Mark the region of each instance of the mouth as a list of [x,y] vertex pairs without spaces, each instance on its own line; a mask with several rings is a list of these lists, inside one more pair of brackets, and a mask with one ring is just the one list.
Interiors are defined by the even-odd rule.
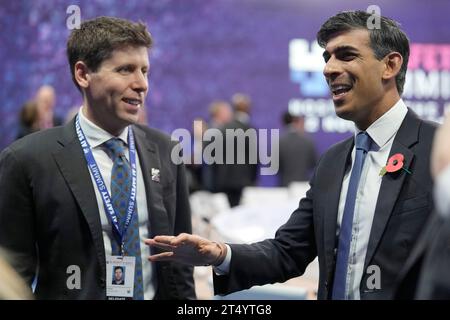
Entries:
[[348,93],[352,90],[353,86],[352,84],[341,83],[339,84],[332,84],[330,85],[330,89],[332,94],[332,98],[335,103],[338,102],[342,102]]
[[130,108],[139,109],[142,105],[142,100],[137,98],[130,98],[126,97],[121,100],[126,103]]

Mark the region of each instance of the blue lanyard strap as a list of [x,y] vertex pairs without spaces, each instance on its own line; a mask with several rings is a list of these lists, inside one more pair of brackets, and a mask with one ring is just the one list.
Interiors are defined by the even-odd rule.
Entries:
[[123,230],[120,230],[117,214],[113,207],[110,195],[107,189],[103,178],[94,157],[90,146],[81,128],[79,121],[79,115],[77,115],[75,124],[76,128],[76,132],[82,148],[87,164],[96,184],[98,190],[102,198],[105,211],[116,231],[119,238],[119,242],[121,245],[121,253],[123,253],[123,246],[124,242],[123,239],[130,224],[135,210],[137,190],[136,152],[133,132],[129,126],[128,129],[128,136],[129,154],[131,169],[132,184],[130,197],[128,203],[126,214],[126,218]]

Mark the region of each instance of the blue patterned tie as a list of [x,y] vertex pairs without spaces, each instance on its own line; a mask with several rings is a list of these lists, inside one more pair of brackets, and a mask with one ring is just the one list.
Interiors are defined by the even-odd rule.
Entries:
[[345,293],[346,289],[347,269],[351,242],[354,211],[359,182],[365,158],[370,147],[372,141],[369,135],[365,132],[361,132],[357,134],[355,143],[356,149],[355,159],[349,183],[342,220],[340,228],[339,239],[332,295],[332,299],[344,300],[346,298]]
[[[113,166],[111,174],[111,200],[119,222],[120,227],[122,234],[124,228],[128,203],[131,193],[132,180],[131,175],[131,169],[128,161],[125,157],[123,143],[120,139],[114,138],[104,143],[113,162]],[[143,300],[143,281],[139,231],[137,206],[136,205],[131,222],[127,229],[123,239],[124,243],[124,251],[123,255],[135,257],[136,264],[135,269],[135,277],[133,297],[136,300]],[[113,255],[120,255],[120,244],[117,236],[111,242]]]

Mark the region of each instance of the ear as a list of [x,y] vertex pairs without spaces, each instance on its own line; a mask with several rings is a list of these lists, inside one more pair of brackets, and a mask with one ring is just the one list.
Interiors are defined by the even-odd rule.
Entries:
[[401,54],[397,52],[392,52],[390,53],[384,57],[385,65],[385,69],[383,72],[382,76],[383,80],[389,80],[396,77],[400,70],[403,62],[403,58]]
[[90,85],[89,84],[91,78],[90,71],[86,64],[85,63],[81,61],[77,61],[75,64],[74,69],[74,75],[75,79],[80,87],[82,88],[86,88]]

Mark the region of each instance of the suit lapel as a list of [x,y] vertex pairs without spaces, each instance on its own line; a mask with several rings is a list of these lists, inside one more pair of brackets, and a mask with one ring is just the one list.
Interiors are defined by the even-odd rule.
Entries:
[[100,264],[102,272],[106,271],[104,245],[100,217],[95,192],[83,153],[82,149],[76,136],[74,120],[64,127],[63,137],[58,142],[64,147],[59,151],[54,153],[53,156],[62,174],[73,194],[88,224]]
[[[327,167],[329,170],[324,176],[328,180],[324,183],[328,184],[325,190],[327,190],[324,200],[325,200],[325,205],[323,214],[324,224],[324,238],[325,258],[328,277],[330,276],[334,270],[334,251],[336,244],[336,234],[338,210],[342,184],[347,166],[348,162],[351,161],[351,153],[354,143],[354,139],[352,138],[346,141],[337,156]],[[330,180],[329,177],[336,177]]]
[[[404,182],[408,174],[404,170],[393,173],[388,173],[383,176],[378,197],[370,236],[365,261],[365,270],[372,258],[382,236],[399,195]],[[399,153],[403,154],[404,158],[404,168],[410,168],[412,162],[414,158],[414,154],[409,148],[418,141],[418,137],[420,122],[416,115],[410,110],[409,110],[395,137],[389,156]]]
[[161,175],[165,174],[162,169],[158,147],[144,131],[137,126],[133,126],[133,130],[136,140],[136,147],[138,152],[140,164],[146,189],[149,227],[148,228],[150,237],[160,234],[169,234],[169,224],[167,215],[163,201],[163,192],[162,181],[167,177],[160,177],[157,180],[152,174],[152,169],[158,169]]

